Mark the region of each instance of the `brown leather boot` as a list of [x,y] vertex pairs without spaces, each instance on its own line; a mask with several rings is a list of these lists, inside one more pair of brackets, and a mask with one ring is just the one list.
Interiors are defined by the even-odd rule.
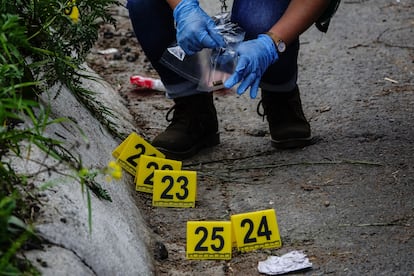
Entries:
[[271,143],[273,147],[281,149],[298,148],[307,146],[313,143],[312,140],[310,126],[303,113],[301,101],[298,86],[291,92],[272,92],[264,90],[262,92],[262,98],[261,102],[264,110],[264,114],[260,114],[258,106],[258,111],[259,115],[266,116],[269,126],[271,137]]
[[[164,132],[160,134],[153,140],[152,145],[165,154],[167,158],[181,160],[193,156],[201,149],[213,146],[219,144],[218,121],[212,93],[203,93],[174,99],[175,105],[171,108],[167,114],[167,121],[171,122]],[[173,111],[173,115],[172,120],[168,118],[171,111]]]

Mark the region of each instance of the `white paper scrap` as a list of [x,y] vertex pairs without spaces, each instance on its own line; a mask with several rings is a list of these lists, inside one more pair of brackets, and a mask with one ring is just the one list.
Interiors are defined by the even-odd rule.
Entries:
[[259,262],[258,267],[259,272],[269,275],[278,275],[304,269],[311,268],[312,264],[304,253],[299,251],[293,251],[279,257],[277,256],[270,256],[264,261]]
[[102,50],[98,50],[98,53],[104,55],[114,54],[119,52],[118,49],[114,48],[107,48],[109,49]]

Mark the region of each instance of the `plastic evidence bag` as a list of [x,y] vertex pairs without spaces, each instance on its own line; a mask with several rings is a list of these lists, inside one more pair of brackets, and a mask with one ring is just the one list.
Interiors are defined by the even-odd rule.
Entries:
[[208,92],[224,88],[224,83],[234,71],[237,64],[237,55],[236,48],[238,44],[244,40],[245,33],[243,29],[231,21],[230,13],[221,13],[212,17],[216,24],[216,28],[224,38],[226,45],[224,48],[209,49],[205,48],[193,55],[186,55],[179,45],[175,44],[170,46],[162,55],[160,62],[164,65],[190,81],[198,84],[197,90]]

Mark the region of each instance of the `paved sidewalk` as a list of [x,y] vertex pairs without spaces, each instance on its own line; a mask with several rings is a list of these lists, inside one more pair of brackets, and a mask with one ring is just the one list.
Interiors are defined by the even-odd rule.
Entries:
[[[319,142],[302,150],[278,151],[270,146],[268,126],[255,112],[259,99],[251,100],[246,94],[239,97],[232,93],[216,93],[215,100],[220,123],[221,144],[184,162],[184,169],[196,170],[200,176],[197,206],[193,209],[152,208],[150,195],[137,194],[137,203],[144,213],[151,228],[170,253],[168,259],[154,263],[159,275],[259,275],[256,264],[271,255],[280,255],[295,250],[302,250],[309,256],[314,268],[304,275],[411,275],[414,271],[414,80],[414,1],[363,0],[359,1],[343,1],[326,35],[313,28],[303,35],[301,41],[299,86],[306,115]],[[189,261],[185,259],[185,225],[188,220],[226,220],[233,214],[261,210],[270,208],[276,209],[283,248],[276,250],[260,250],[244,254],[236,253],[230,262],[210,261]],[[172,103],[160,93],[153,94],[131,91],[124,94],[130,109],[138,118],[149,140],[167,126],[164,115]],[[200,1],[212,13],[219,10],[219,1]]]

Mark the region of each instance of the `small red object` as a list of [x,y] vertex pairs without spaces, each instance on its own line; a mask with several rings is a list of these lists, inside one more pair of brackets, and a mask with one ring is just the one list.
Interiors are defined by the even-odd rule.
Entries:
[[136,75],[130,77],[130,83],[144,88],[162,91],[165,91],[165,88],[161,81],[161,80],[148,77],[144,77]]

